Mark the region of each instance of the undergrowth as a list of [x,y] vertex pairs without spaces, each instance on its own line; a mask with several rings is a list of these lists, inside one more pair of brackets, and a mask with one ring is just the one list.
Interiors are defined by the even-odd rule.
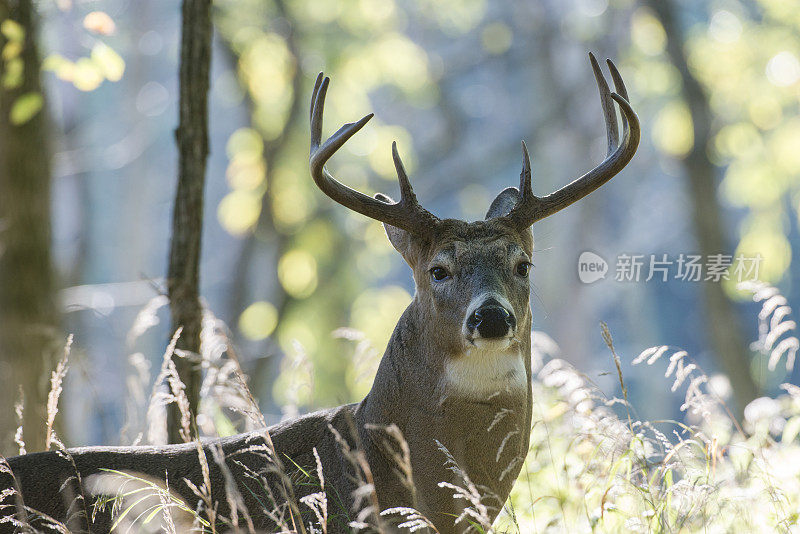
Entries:
[[[779,396],[758,398],[745,408],[743,420],[737,420],[725,403],[724,378],[708,376],[687,352],[670,346],[650,347],[634,357],[618,353],[609,330],[601,324],[601,331],[616,369],[622,397],[607,397],[584,375],[558,356],[557,345],[543,333],[533,333],[533,423],[529,450],[522,472],[500,517],[490,526],[476,489],[465,475],[463,485],[446,485],[469,505],[458,523],[474,532],[521,533],[631,532],[654,533],[800,532],[800,387],[783,383]],[[201,507],[191,506],[170,492],[169,485],[127,473],[109,470],[96,488],[106,496],[95,499],[91,506],[113,509],[118,531],[152,531],[181,532],[187,528],[209,532],[255,532],[247,511],[238,504],[235,488],[226,495],[233,517],[215,517],[207,483],[192,488]],[[330,494],[316,449],[314,466],[284,465],[266,433],[265,461],[273,462],[289,485],[306,486],[313,490],[297,500],[289,493],[273,500],[275,521],[286,532],[327,532],[328,521],[345,516],[353,529],[384,530],[387,518],[410,532],[435,530],[429,520],[411,507],[377,511],[366,465],[361,489],[364,505],[358,514],[337,507],[338,495]],[[229,434],[237,424],[241,430],[262,428],[265,421],[249,391],[223,325],[208,313],[204,330],[204,398],[198,423],[203,434]],[[129,420],[123,432],[134,443],[160,443],[165,439],[164,406],[171,402],[184,404],[172,361],[176,337],[164,356],[162,368],[152,385],[139,353],[131,354]],[[759,316],[759,338],[752,346],[766,355],[772,370],[782,361],[791,370],[799,345],[788,302],[772,287],[762,284],[743,285],[762,306]],[[664,375],[664,388],[683,396],[682,420],[643,421],[636,417],[636,407],[629,402],[621,361],[627,359]],[[67,526],[52,520],[29,522],[35,511],[26,509],[14,487],[0,489],[0,511],[18,510],[0,520],[22,531],[34,524],[39,531],[70,531]],[[68,348],[53,377],[47,424],[50,437],[67,363]],[[166,303],[157,300],[142,312],[131,331],[130,344],[153,324],[156,309]],[[412,475],[402,436],[390,435],[402,446],[398,464],[410,482]],[[22,429],[15,436],[21,453],[25,451]],[[363,460],[357,451],[347,451],[355,465]],[[195,438],[188,427],[183,429],[187,442]],[[218,465],[224,465],[220,450],[213,454]],[[8,472],[8,465],[0,456],[0,472]],[[455,462],[444,448],[442,461]],[[53,446],[64,449],[53,433]],[[200,463],[207,461],[198,445]],[[289,506],[277,505],[284,498]]]
[[[623,375],[618,375],[624,398],[607,398],[587,378],[563,360],[551,359],[543,364],[533,385],[534,413],[529,455],[507,505],[506,513],[495,522],[497,532],[535,532],[750,533],[799,532],[800,499],[800,386],[783,384],[779,396],[757,398],[745,408],[743,422],[734,418],[716,384],[727,380],[708,376],[685,351],[665,345],[648,348],[631,360],[634,365],[647,365],[664,375],[664,387],[683,395],[684,420],[640,421],[635,415],[637,409],[628,402]],[[785,298],[776,289],[762,284],[743,285],[762,306],[759,316],[759,338],[753,346],[768,356],[770,370],[783,360],[790,371],[797,349],[796,326]],[[609,331],[602,325],[603,334],[614,359],[618,359]]]

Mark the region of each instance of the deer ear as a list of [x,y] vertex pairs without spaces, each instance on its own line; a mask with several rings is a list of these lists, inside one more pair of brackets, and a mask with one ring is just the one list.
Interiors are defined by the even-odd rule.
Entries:
[[[405,258],[407,252],[409,248],[410,240],[410,234],[406,231],[400,228],[384,223],[382,224],[389,240],[393,247]],[[374,197],[378,200],[390,204],[394,202],[389,196],[378,192]]]
[[508,215],[521,199],[521,196],[517,188],[509,187],[499,193],[490,206],[485,218],[487,220]]

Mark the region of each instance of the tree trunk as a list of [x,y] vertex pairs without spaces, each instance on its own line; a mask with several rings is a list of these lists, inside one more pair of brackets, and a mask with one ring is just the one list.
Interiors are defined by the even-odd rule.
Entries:
[[[694,131],[694,145],[682,161],[688,182],[690,207],[699,252],[706,257],[712,254],[724,254],[727,249],[722,224],[722,216],[717,197],[716,168],[707,156],[707,149],[712,139],[712,115],[707,96],[699,82],[690,72],[683,46],[685,41],[683,31],[676,17],[675,6],[671,0],[648,0],[648,4],[666,31],[668,56],[681,75],[682,83],[682,96],[691,113]],[[740,415],[745,405],[758,396],[759,390],[750,372],[750,354],[742,332],[741,322],[732,303],[727,297],[720,283],[703,282],[708,332],[718,366],[730,379],[737,410]]]
[[[200,354],[200,337],[202,318],[202,308],[199,296],[199,268],[203,215],[203,196],[208,148],[208,97],[212,31],[210,13],[211,0],[184,0],[182,6],[182,32],[179,81],[180,85],[179,124],[176,134],[179,156],[178,183],[173,214],[172,236],[169,259],[168,286],[173,331],[184,328],[176,348],[195,354]],[[201,381],[201,368],[192,359],[177,357],[176,364],[179,375],[185,386],[193,425],[198,406]],[[181,414],[174,402],[169,409],[169,442],[180,442]]]
[[[55,283],[51,257],[50,181],[50,154],[48,144],[49,127],[43,103],[31,118],[17,115],[21,103],[34,101],[44,97],[40,80],[40,61],[36,44],[36,16],[31,0],[0,0],[0,21],[13,20],[24,32],[24,36],[16,36],[22,47],[17,57],[3,59],[3,84],[0,88],[0,407],[0,450],[7,454],[16,423],[13,407],[20,388],[25,397],[24,436],[28,451],[43,450],[45,441],[45,409],[48,389],[48,376],[61,342],[58,332],[58,312],[54,293]],[[22,66],[20,77],[10,76],[13,61]],[[0,38],[0,49],[5,49],[9,37],[3,34]],[[17,108],[12,121],[12,111],[16,102]]]

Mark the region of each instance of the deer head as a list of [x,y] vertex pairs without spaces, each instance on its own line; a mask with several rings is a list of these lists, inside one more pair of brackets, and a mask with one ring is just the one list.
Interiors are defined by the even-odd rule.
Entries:
[[[419,205],[394,142],[392,152],[400,189],[400,201],[394,202],[383,193],[370,197],[343,185],[327,171],[325,164],[336,151],[371,119],[372,113],[354,123],[344,125],[322,144],[322,115],[329,79],[320,73],[316,81],[311,104],[311,173],[317,186],[333,200],[353,210],[383,223],[390,241],[413,270],[416,292],[414,304],[438,334],[427,340],[434,350],[426,351],[445,359],[442,368],[459,387],[477,394],[494,385],[487,383],[485,373],[476,373],[475,365],[466,360],[473,353],[496,354],[519,351],[518,347],[530,334],[529,278],[533,240],[530,228],[532,224],[565,208],[600,187],[625,167],[636,151],[640,136],[638,118],[629,104],[626,88],[615,65],[608,59],[608,66],[617,92],[611,92],[594,56],[589,54],[599,90],[608,138],[608,155],[601,164],[563,188],[547,196],[538,197],[532,193],[530,161],[526,144],[522,143],[523,158],[519,186],[506,188],[492,202],[484,221],[470,222],[436,217]],[[623,133],[620,143],[614,101],[622,112]]]

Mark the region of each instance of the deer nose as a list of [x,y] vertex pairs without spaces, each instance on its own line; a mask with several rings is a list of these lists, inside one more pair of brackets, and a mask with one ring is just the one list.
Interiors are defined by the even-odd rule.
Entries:
[[495,301],[489,301],[476,309],[467,322],[467,326],[471,332],[477,330],[481,338],[497,338],[506,336],[510,329],[514,328],[516,324],[514,316],[500,304]]

